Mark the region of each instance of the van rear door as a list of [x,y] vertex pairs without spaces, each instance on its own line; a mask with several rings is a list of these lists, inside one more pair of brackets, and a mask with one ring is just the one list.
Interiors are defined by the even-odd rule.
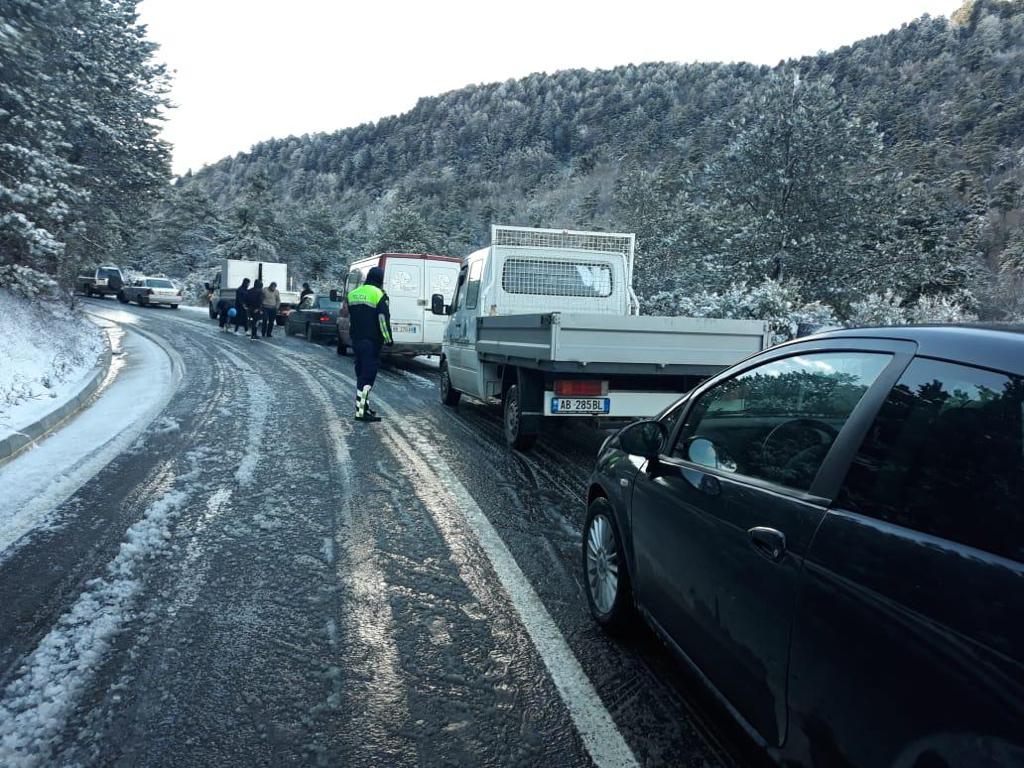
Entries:
[[427,259],[426,264],[426,277],[423,296],[425,303],[423,315],[425,319],[424,324],[425,329],[424,338],[425,343],[438,345],[442,344],[448,317],[443,315],[433,315],[430,310],[430,299],[433,294],[440,294],[444,296],[444,302],[447,306],[452,304],[461,266],[460,262],[449,260],[443,261]]
[[425,305],[430,302],[423,299],[424,283],[423,274],[425,262],[421,259],[412,259],[388,257],[385,264],[385,283],[384,288],[389,298],[392,334],[396,344],[422,343],[424,338],[424,329]]

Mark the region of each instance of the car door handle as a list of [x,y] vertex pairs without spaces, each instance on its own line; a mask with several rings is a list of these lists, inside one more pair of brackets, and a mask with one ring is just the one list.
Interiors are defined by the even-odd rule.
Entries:
[[753,527],[746,532],[754,549],[760,554],[773,562],[778,562],[782,560],[786,551],[786,544],[785,535],[776,529],[765,527]]

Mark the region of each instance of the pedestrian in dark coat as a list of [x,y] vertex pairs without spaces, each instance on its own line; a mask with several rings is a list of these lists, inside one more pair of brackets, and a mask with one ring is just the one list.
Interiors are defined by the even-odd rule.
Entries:
[[233,322],[234,326],[233,330],[234,334],[238,332],[239,327],[243,327],[243,331],[248,328],[247,321],[246,302],[248,295],[250,283],[249,279],[245,278],[236,290],[235,303],[236,314]]
[[263,292],[263,285],[261,280],[257,279],[247,294],[246,299],[246,308],[249,315],[251,327],[251,340],[256,340],[262,312]]

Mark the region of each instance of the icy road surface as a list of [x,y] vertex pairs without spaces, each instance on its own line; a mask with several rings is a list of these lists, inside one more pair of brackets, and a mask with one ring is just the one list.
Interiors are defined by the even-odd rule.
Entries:
[[[578,567],[585,481],[603,434],[579,428],[558,428],[529,456],[504,448],[497,410],[467,402],[454,412],[437,401],[435,366],[415,360],[382,371],[374,393],[384,424],[353,423],[352,363],[329,348],[282,336],[256,342],[228,334],[195,313],[129,308],[94,299],[89,311],[128,328],[127,352],[121,393],[113,384],[100,404],[121,435],[76,459],[90,470],[37,492],[39,460],[19,478],[5,473],[3,486],[23,488],[0,558],[0,765],[237,766],[322,765],[718,766],[742,762],[733,726],[644,630],[625,645],[605,637],[587,616]],[[152,392],[138,387],[150,370]]]

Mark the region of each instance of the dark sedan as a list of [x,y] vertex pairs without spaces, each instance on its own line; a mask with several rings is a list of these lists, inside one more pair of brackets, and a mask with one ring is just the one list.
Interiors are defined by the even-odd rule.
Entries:
[[338,313],[341,307],[341,302],[325,296],[308,296],[306,300],[295,310],[288,314],[285,324],[286,335],[300,334],[310,341],[320,337],[334,339],[338,336],[337,321]]
[[700,386],[656,420],[632,424],[604,444],[589,490],[582,552],[585,589],[593,617],[608,629],[622,629],[638,614],[689,663],[770,757],[787,765],[854,766],[1024,766],[1024,331],[1019,328],[920,327],[837,331],[782,345],[744,361]]

